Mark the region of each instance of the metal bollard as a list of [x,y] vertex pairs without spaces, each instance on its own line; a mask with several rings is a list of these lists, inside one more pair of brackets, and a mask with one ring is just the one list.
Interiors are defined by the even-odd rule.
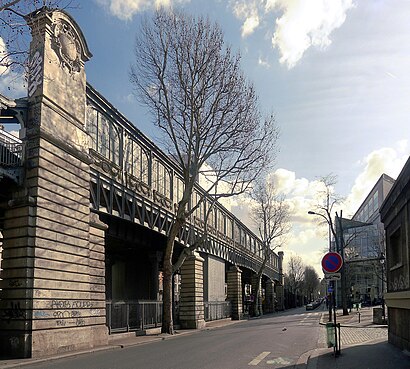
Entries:
[[361,321],[361,313],[359,312],[357,313],[359,318],[359,324]]

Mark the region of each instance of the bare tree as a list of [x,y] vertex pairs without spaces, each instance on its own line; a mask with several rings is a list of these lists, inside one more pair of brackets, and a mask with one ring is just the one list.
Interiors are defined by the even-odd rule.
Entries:
[[[319,222],[323,224],[324,222],[328,225],[329,229],[329,238],[332,234],[336,241],[336,226],[333,221],[334,211],[336,206],[340,205],[343,201],[343,198],[341,196],[334,192],[334,187],[337,183],[337,176],[332,174],[327,175],[322,177],[319,177],[318,181],[323,184],[323,189],[317,193],[317,204],[314,213],[323,219],[318,218]],[[330,239],[329,241],[329,250],[330,248]]]
[[[324,190],[318,192],[318,203],[314,212],[312,210],[308,213],[317,215],[325,221],[329,228],[329,252],[331,248],[331,234],[332,236],[336,247],[333,251],[339,252],[343,255],[344,240],[343,239],[343,231],[337,232],[337,228],[342,229],[341,225],[342,219],[341,215],[336,217],[337,225],[333,220],[332,214],[336,206],[341,204],[343,202],[343,198],[334,192],[334,187],[337,182],[337,176],[330,174],[326,175],[328,176],[320,177],[319,180],[324,186]],[[344,266],[342,266],[341,291],[341,296],[343,311],[343,315],[348,315],[346,292],[346,280],[344,270]],[[331,319],[331,307],[329,304],[329,322]],[[320,223],[324,223],[321,219],[319,219]]]
[[304,288],[306,296],[307,296],[308,300],[312,301],[316,291],[318,290],[319,284],[319,277],[316,271],[313,267],[309,266],[305,266],[304,277]]
[[[198,207],[203,205],[204,197],[194,204],[192,197],[195,184],[201,175],[209,179],[209,186],[204,190],[210,205],[220,198],[244,193],[254,178],[271,162],[277,137],[273,116],[262,118],[258,106],[258,99],[252,84],[247,81],[240,69],[240,55],[234,55],[224,42],[223,34],[219,26],[202,17],[195,18],[183,13],[159,9],[151,19],[146,19],[138,32],[135,51],[136,60],[130,75],[138,97],[152,112],[157,126],[164,135],[166,150],[181,166],[184,184],[182,198],[178,203],[175,216],[168,234],[164,258],[163,333],[173,333],[172,305],[172,279],[175,268],[172,263],[175,239],[189,217]],[[184,251],[178,264],[187,256]]]
[[14,71],[18,76],[28,72],[28,57],[31,34],[28,25],[30,19],[35,11],[40,9],[44,11],[51,10],[59,8],[64,9],[72,7],[73,1],[67,0],[9,0],[0,3],[0,26],[2,30],[0,38],[0,76]]
[[285,197],[277,193],[273,182],[264,177],[256,181],[251,194],[254,201],[251,214],[252,219],[258,229],[259,234],[261,241],[261,250],[263,257],[263,261],[257,273],[257,280],[254,303],[254,314],[257,316],[262,314],[260,292],[260,287],[262,275],[265,267],[273,251],[282,245],[284,240],[284,236],[289,233],[291,226],[289,221],[290,217],[289,208],[285,201]]
[[290,290],[294,295],[296,300],[298,292],[300,292],[303,286],[304,278],[305,266],[301,257],[299,256],[291,256],[288,262],[287,267],[286,278]]

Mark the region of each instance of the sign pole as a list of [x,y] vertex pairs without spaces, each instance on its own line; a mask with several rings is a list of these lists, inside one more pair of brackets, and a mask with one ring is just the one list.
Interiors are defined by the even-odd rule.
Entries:
[[335,285],[334,281],[332,281],[333,289],[332,295],[333,299],[333,307],[334,323],[335,341],[335,356],[338,356],[340,353],[340,348],[338,344],[337,322],[336,309],[336,303],[335,288],[334,284]]
[[[335,357],[339,355],[341,351],[340,347],[340,343],[338,340],[336,308],[335,282],[333,281],[339,276],[335,274],[342,268],[343,264],[343,260],[342,256],[338,253],[334,252],[327,252],[322,259],[322,268],[325,274],[329,274],[330,280],[329,284],[331,292],[331,301],[333,305],[334,325],[334,332],[335,338],[334,351]],[[331,321],[331,307],[329,307],[329,321]],[[340,330],[339,333],[340,336]]]

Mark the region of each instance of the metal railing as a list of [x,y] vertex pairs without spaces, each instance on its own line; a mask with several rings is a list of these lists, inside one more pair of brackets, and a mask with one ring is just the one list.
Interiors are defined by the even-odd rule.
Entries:
[[162,322],[162,301],[146,301],[135,300],[131,301],[106,301],[106,314],[107,324],[110,334],[117,332],[142,331],[151,328],[160,327]]
[[204,317],[205,321],[209,321],[223,319],[231,317],[231,303],[228,301],[212,301],[210,302],[204,302]]
[[23,162],[23,143],[19,142],[20,143],[14,142],[0,142],[0,165],[4,167],[15,167],[22,166]]

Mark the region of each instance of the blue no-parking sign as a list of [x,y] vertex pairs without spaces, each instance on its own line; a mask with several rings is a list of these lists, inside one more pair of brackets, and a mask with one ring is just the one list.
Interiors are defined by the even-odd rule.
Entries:
[[335,252],[327,252],[322,259],[322,267],[325,272],[330,273],[334,273],[338,271],[339,271],[342,266],[343,262],[342,258],[340,254]]

